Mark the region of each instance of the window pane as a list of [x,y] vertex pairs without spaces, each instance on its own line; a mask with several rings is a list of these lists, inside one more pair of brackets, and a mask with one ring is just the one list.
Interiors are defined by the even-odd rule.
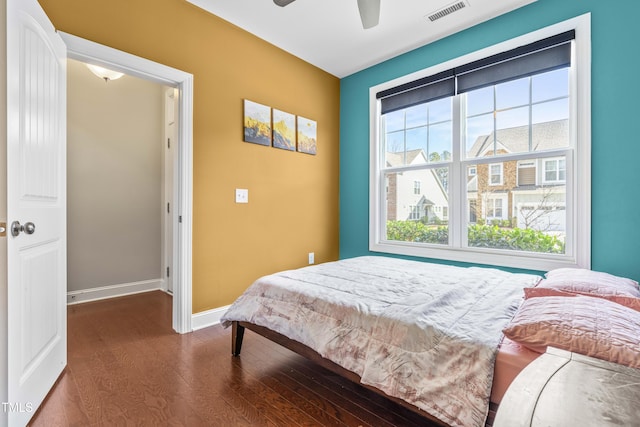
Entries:
[[[479,179],[474,181],[475,186],[468,185],[472,182],[468,177],[467,191],[468,221],[468,246],[473,247],[481,247],[508,250],[565,254],[566,221],[566,184],[563,179],[566,172],[560,173],[566,166],[565,158],[538,158],[530,160],[502,162],[503,186],[491,187],[490,182]],[[541,170],[545,179],[552,178],[553,184],[537,185],[530,181],[526,187],[520,187],[515,176],[518,169]],[[481,178],[483,166],[487,174],[498,171],[498,164],[486,165],[477,165],[478,177]]]
[[429,123],[436,123],[444,121],[452,121],[452,98],[445,98],[438,100],[434,101],[429,104]]
[[412,107],[405,109],[406,115],[406,129],[419,126],[426,126],[428,122],[427,120],[428,116],[428,111],[427,104],[423,104]]
[[471,91],[466,93],[466,100],[467,116],[469,117],[494,111],[494,99],[493,86]]
[[562,97],[568,97],[569,93],[569,68],[564,68],[562,69],[536,75],[532,77],[532,101],[537,102]]
[[466,124],[466,158],[475,158],[485,156],[488,149],[492,154],[494,147],[494,137],[493,133],[494,123],[493,113],[467,119]]
[[562,120],[567,120],[569,116],[569,102],[567,98],[557,100],[538,104],[532,106],[532,123],[534,124]]
[[450,161],[452,149],[452,126],[451,122],[440,123],[429,127],[429,161],[431,162]]
[[564,157],[563,158],[549,159],[544,161],[544,175],[545,183],[560,183],[566,181],[566,161]]
[[408,165],[427,163],[426,153],[428,152],[428,127],[419,127],[421,128],[409,129],[406,132],[406,148],[407,150],[406,163]]
[[[443,184],[447,182],[449,169],[445,167],[434,169],[426,169],[385,174],[386,184],[386,230],[387,240],[427,243],[431,244],[448,245],[448,195]],[[420,192],[416,195],[416,182],[420,182]]]
[[529,77],[512,81],[511,81],[496,85],[496,109],[498,110],[516,107],[529,104]]
[[557,180],[557,160],[548,160],[546,161],[545,162],[545,180],[548,181],[553,181]]
[[404,155],[405,146],[404,141],[405,135],[404,131],[396,131],[398,132],[387,133],[385,136],[385,159],[387,167],[391,167],[400,166],[405,164]]
[[529,106],[515,109],[503,111],[496,114],[497,139],[499,143],[496,147],[496,154],[506,154],[526,152],[530,152],[529,135]]
[[502,183],[502,172],[503,168],[502,164],[494,164],[489,166],[489,181],[490,185],[501,185]]
[[405,125],[405,114],[403,110],[397,111],[386,114],[383,117],[385,130],[387,133],[404,129]]

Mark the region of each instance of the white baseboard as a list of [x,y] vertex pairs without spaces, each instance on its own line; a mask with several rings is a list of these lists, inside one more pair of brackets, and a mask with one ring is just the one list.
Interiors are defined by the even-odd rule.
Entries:
[[119,284],[93,288],[82,290],[67,292],[67,304],[70,305],[87,302],[117,297],[162,289],[163,279],[153,279],[150,280]]
[[230,306],[226,306],[213,309],[202,312],[196,313],[192,315],[192,329],[193,331],[207,327],[212,326],[219,324],[221,318]]

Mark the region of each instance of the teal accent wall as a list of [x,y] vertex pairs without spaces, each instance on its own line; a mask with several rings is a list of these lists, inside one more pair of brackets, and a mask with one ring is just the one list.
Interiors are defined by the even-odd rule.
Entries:
[[368,254],[369,184],[369,91],[370,87],[571,18],[591,12],[592,26],[592,269],[640,280],[640,107],[640,88],[636,85],[625,84],[625,77],[636,78],[635,74],[640,70],[640,27],[636,18],[640,15],[640,3],[633,0],[622,0],[611,3],[598,0],[539,0],[534,3],[341,79],[340,145],[340,258],[346,258]]

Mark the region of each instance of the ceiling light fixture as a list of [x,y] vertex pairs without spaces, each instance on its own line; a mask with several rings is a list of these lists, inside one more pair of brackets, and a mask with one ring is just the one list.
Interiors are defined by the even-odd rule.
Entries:
[[108,82],[111,80],[116,80],[122,77],[125,74],[118,72],[114,71],[98,66],[91,64],[87,64],[87,66],[91,72],[100,78]]

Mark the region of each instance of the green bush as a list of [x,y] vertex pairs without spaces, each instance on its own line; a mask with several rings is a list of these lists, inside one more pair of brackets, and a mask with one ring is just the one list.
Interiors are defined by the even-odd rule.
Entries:
[[387,239],[392,240],[410,242],[414,242],[440,244],[448,244],[448,227],[444,226],[431,226],[418,221],[387,221]]
[[531,229],[511,228],[501,228],[496,226],[478,225],[477,224],[468,226],[468,236],[469,246],[476,247],[480,247],[548,253],[557,253],[561,254],[565,252],[565,245],[557,236],[549,235],[543,232]]
[[[476,224],[468,226],[468,243],[470,247],[480,247],[546,253],[553,253],[564,254],[566,245],[556,236],[548,235],[542,232],[531,229],[509,228],[503,228],[493,225]],[[448,244],[448,226],[430,226],[418,221],[387,221],[387,239],[396,241],[415,242],[437,244]]]

